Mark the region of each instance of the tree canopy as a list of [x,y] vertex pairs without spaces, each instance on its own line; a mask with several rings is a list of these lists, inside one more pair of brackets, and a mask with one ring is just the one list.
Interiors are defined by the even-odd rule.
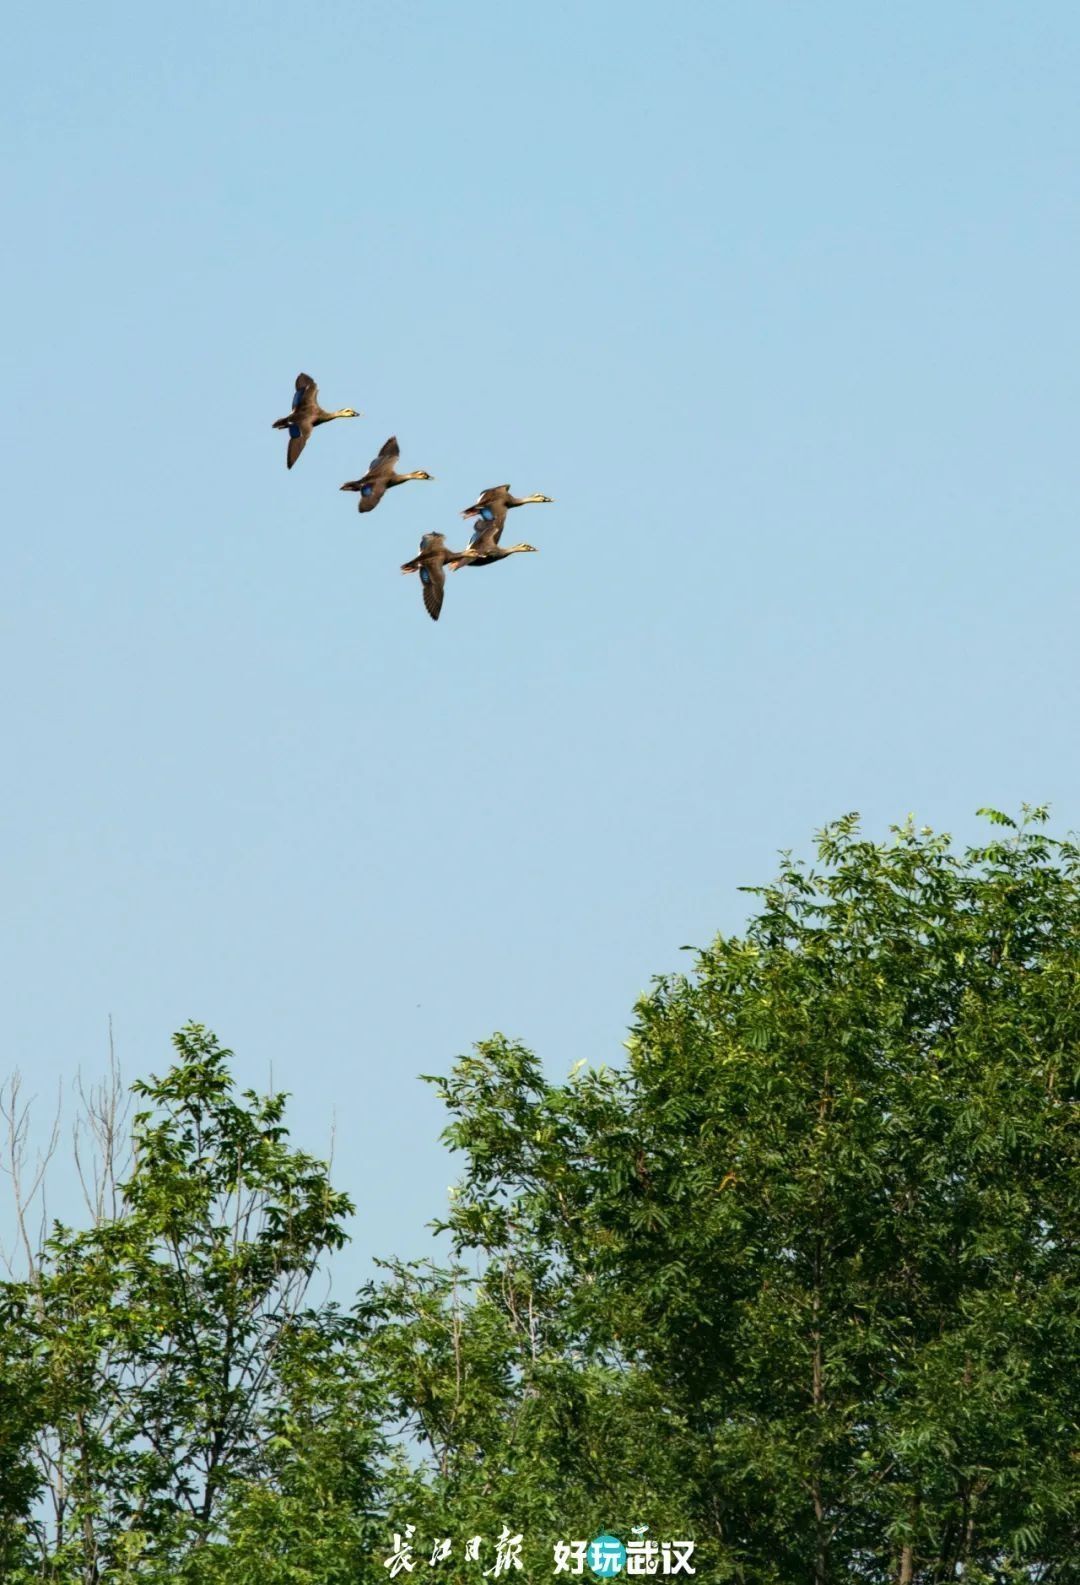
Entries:
[[[234,1096],[226,1052],[197,1025],[176,1036],[176,1064],[164,1078],[139,1086],[133,1163],[119,1194],[83,1232],[55,1227],[26,1272],[0,1291],[0,1543],[12,1581],[184,1580],[217,1585],[329,1585],[387,1578],[392,1536],[414,1526],[415,1578],[481,1579],[504,1529],[523,1535],[524,1578],[550,1576],[554,1542],[606,1533],[692,1539],[698,1579],[759,1584],[1080,1581],[1080,1290],[1077,1101],[1080,1072],[1080,853],[1046,833],[1044,810],[1017,821],[989,812],[993,838],[966,851],[909,824],[873,843],[849,816],[822,832],[813,865],[785,857],[775,882],[756,889],[748,927],[697,952],[691,973],[659,979],[637,1005],[624,1069],[580,1068],[557,1084],[520,1042],[494,1035],[434,1082],[450,1114],[445,1142],[462,1157],[462,1178],[440,1223],[452,1253],[448,1262],[387,1262],[347,1310],[307,1303],[309,1277],[341,1245],[351,1207],[323,1166],[288,1143],[282,1097]],[[485,1538],[481,1562],[463,1556],[470,1536]],[[428,1564],[439,1538],[452,1541],[448,1558]]]

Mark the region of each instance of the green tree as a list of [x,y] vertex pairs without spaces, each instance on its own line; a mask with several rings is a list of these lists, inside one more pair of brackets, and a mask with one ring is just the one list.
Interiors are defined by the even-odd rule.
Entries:
[[[332,1187],[324,1165],[290,1146],[283,1122],[284,1096],[234,1095],[226,1051],[198,1025],[176,1036],[177,1062],[164,1077],[133,1087],[147,1107],[135,1116],[133,1169],[88,1231],[55,1226],[22,1283],[5,1285],[9,1314],[20,1320],[21,1360],[34,1362],[39,1429],[31,1444],[38,1500],[27,1528],[35,1578],[97,1585],[98,1580],[154,1577],[154,1568],[191,1567],[220,1536],[227,1510],[242,1485],[288,1470],[284,1450],[296,1415],[320,1401],[312,1377],[341,1350],[341,1322],[333,1311],[305,1309],[307,1288],[321,1258],[342,1245],[350,1202]],[[359,1458],[374,1444],[370,1434],[356,1443]]]
[[[743,938],[721,938],[699,956],[694,976],[663,979],[639,1005],[626,1073],[581,1074],[566,1086],[550,1086],[527,1051],[496,1038],[439,1084],[453,1117],[447,1138],[468,1160],[449,1220],[458,1250],[479,1249],[486,1267],[461,1336],[490,1311],[487,1386],[514,1432],[468,1430],[478,1394],[458,1408],[445,1292],[441,1352],[422,1341],[432,1316],[417,1315],[411,1402],[433,1460],[431,1485],[507,1481],[525,1506],[528,1491],[586,1494],[595,1520],[691,1525],[705,1578],[791,1585],[837,1582],[1042,1581],[1062,1585],[1080,1579],[1080,1299],[1077,1095],[1080,1043],[1080,869],[1075,847],[1049,839],[1035,810],[1021,828],[994,814],[1004,838],[956,855],[945,839],[904,826],[885,845],[864,841],[852,816],[822,833],[817,869],[787,859]],[[612,1434],[622,1412],[627,1439],[650,1449],[639,1480]],[[606,1424],[587,1399],[599,1375],[617,1394]],[[557,1448],[544,1443],[543,1425],[560,1425]],[[616,1485],[600,1500],[603,1468]]]
[[287,1328],[276,1360],[277,1394],[264,1419],[264,1441],[256,1469],[229,1484],[218,1537],[187,1555],[181,1577],[187,1585],[357,1585],[384,1577],[377,1560],[385,1529],[381,1513],[385,1442],[381,1429],[383,1404],[376,1398],[365,1362],[363,1324],[328,1307],[319,1315]]
[[42,1408],[41,1382],[33,1360],[25,1345],[24,1316],[16,1296],[0,1292],[0,1579],[10,1578],[17,1568],[28,1560],[27,1529],[39,1483],[33,1460],[34,1438],[39,1431]]
[[0,1556],[5,1579],[87,1585],[372,1585],[394,1534],[413,1522],[419,1572],[440,1537],[454,1544],[438,1575],[459,1585],[478,1577],[461,1544],[481,1535],[488,1569],[501,1530],[524,1533],[528,1578],[550,1575],[553,1543],[646,1524],[651,1538],[694,1539],[698,1579],[756,1585],[1077,1584],[1080,1580],[1080,1144],[1080,853],[1044,834],[1042,810],[1019,824],[992,813],[996,839],[958,854],[945,839],[906,826],[873,844],[849,817],[822,833],[815,867],[786,859],[742,936],[717,938],[689,975],[661,979],[638,1006],[625,1071],[583,1069],[553,1085],[529,1050],[497,1035],[436,1081],[451,1116],[446,1138],[465,1164],[445,1222],[450,1264],[390,1262],[347,1315],[305,1297],[316,1264],[340,1246],[350,1207],[320,1164],[288,1145],[281,1097],[234,1096],[226,1052],[197,1025],[177,1036],[177,1066],[139,1091],[134,1162],[110,1192],[90,1194],[91,1228],[58,1228],[0,1294]]

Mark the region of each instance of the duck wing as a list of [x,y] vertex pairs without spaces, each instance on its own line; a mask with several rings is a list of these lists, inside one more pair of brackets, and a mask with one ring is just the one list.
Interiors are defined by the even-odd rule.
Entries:
[[422,586],[424,604],[427,611],[433,620],[437,621],[442,608],[445,590],[445,569],[441,558],[428,557],[423,559],[419,569]]
[[497,497],[487,502],[478,502],[475,508],[466,515],[475,516],[480,520],[485,529],[492,530],[496,535],[500,535],[505,524],[508,508],[504,499]]
[[367,478],[380,472],[388,474],[392,471],[400,455],[399,445],[396,436],[391,436],[384,444],[377,456],[369,465]]
[[303,405],[310,405],[313,409],[317,404],[318,388],[311,376],[301,373],[296,377],[292,406],[294,410],[299,408]]
[[481,515],[480,523],[473,533],[470,542],[470,548],[482,553],[492,550],[499,544],[505,521],[505,509],[501,517],[497,522],[494,517],[489,519]]
[[287,467],[291,469],[304,448],[311,433],[318,410],[318,387],[309,375],[301,373],[296,378],[292,407],[292,421],[288,424],[289,441],[287,449]]
[[313,425],[310,420],[294,422],[289,428],[289,440],[287,450],[287,468],[291,469],[304,448],[312,431]]
[[481,517],[487,524],[496,523],[500,530],[505,522],[507,508],[505,503],[509,490],[509,485],[502,485],[482,491],[475,502],[461,513],[466,517]]
[[357,490],[360,496],[358,507],[359,512],[364,513],[369,512],[377,506],[385,493],[388,486],[388,480],[386,476],[375,475],[358,482],[353,488]]

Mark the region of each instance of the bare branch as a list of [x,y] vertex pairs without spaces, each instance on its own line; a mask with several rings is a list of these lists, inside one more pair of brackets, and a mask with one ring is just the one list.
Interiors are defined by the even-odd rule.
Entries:
[[100,1082],[87,1088],[80,1072],[76,1083],[81,1108],[73,1129],[74,1155],[83,1196],[94,1225],[119,1218],[123,1208],[120,1185],[131,1169],[133,1149],[130,1126],[132,1099],[124,1083],[116,1054],[111,1014],[108,1023],[108,1072]]
[[[39,1151],[32,1169],[28,1168],[32,1099],[23,1100],[21,1075],[17,1069],[0,1091],[0,1120],[3,1124],[4,1142],[0,1168],[11,1180],[15,1214],[15,1237],[11,1251],[0,1249],[0,1258],[13,1281],[17,1278],[16,1253],[21,1248],[23,1277],[37,1288],[40,1276],[40,1253],[44,1239],[44,1183],[46,1171],[59,1143],[62,1105],[62,1086],[59,1092],[48,1140],[43,1150]],[[40,1223],[36,1239],[31,1236],[30,1228],[36,1205],[40,1210]]]

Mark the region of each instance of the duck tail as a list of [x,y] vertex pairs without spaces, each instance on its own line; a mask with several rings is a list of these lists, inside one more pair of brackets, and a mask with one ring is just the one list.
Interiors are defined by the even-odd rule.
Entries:
[[294,417],[281,418],[273,422],[272,429],[279,430],[287,428],[295,421]]

